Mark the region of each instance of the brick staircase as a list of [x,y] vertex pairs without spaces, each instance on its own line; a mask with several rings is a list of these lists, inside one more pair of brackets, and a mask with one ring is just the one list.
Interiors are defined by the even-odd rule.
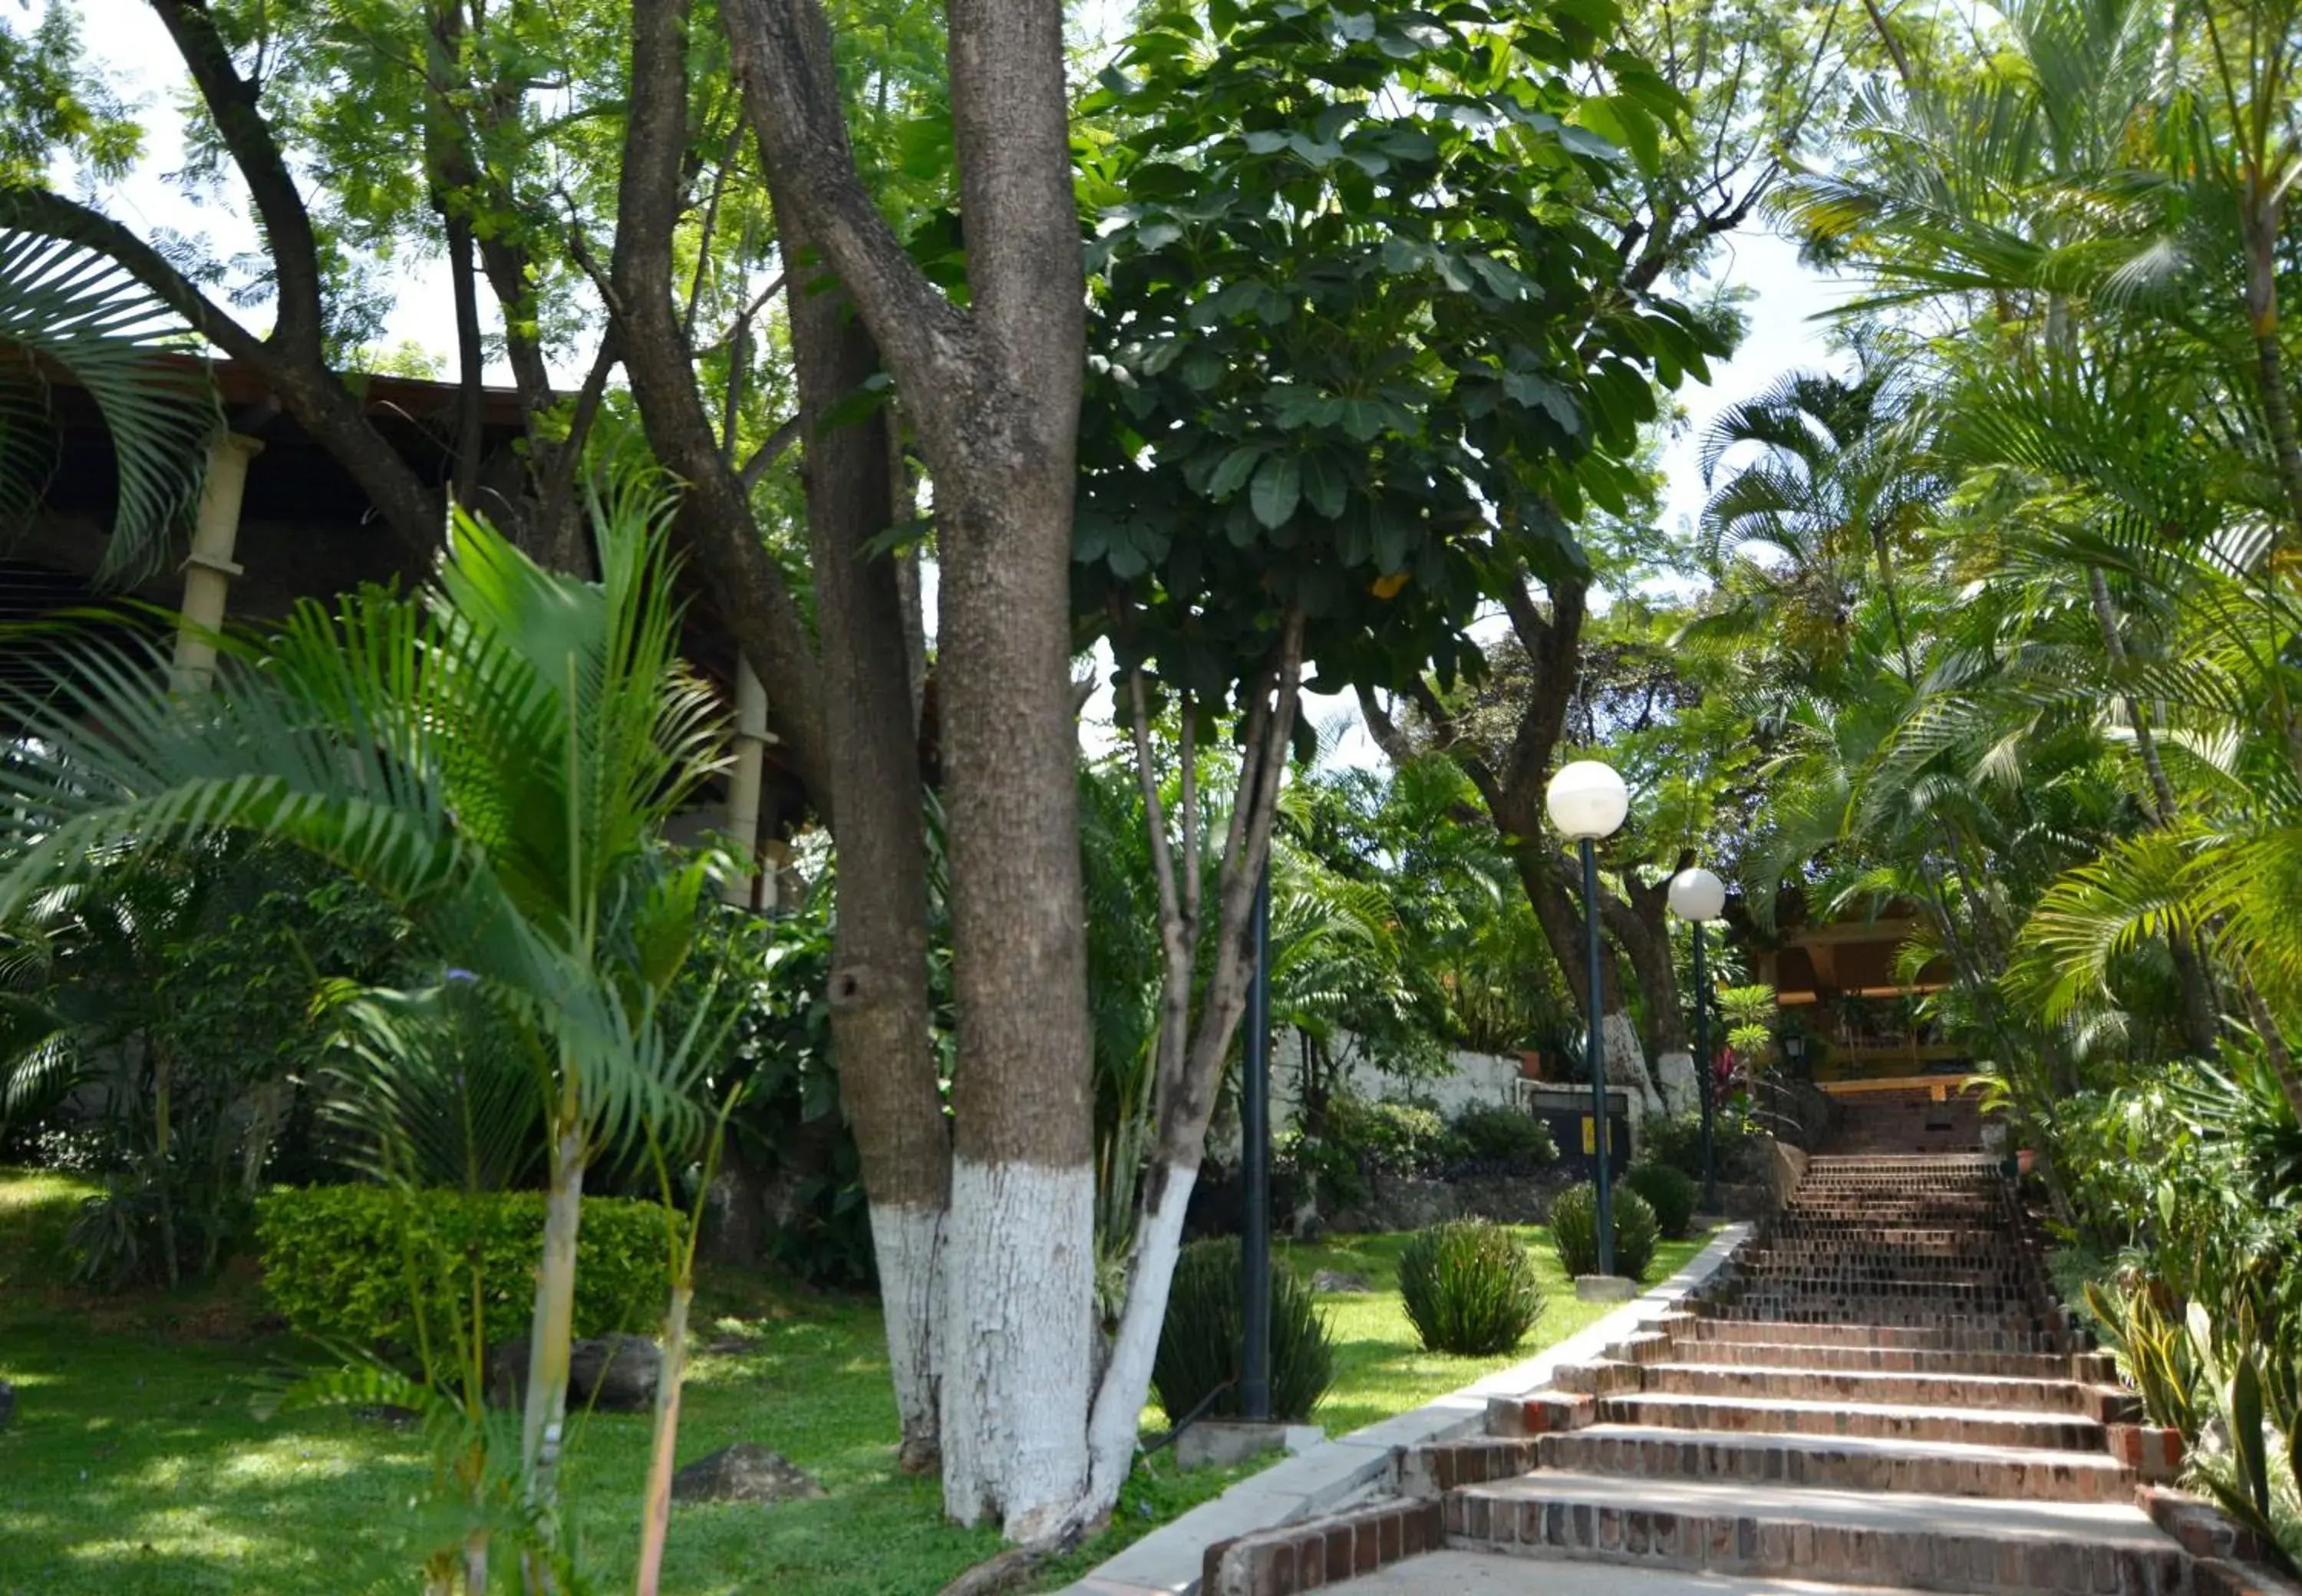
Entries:
[[1491,1404],[1488,1441],[1435,1450],[1425,1463],[1446,1544],[1466,1549],[1735,1576],[1947,1592],[2192,1596],[2239,1588],[2138,1508],[2137,1403],[2052,1298],[2012,1194],[1994,1163],[1974,1155],[1856,1155],[1815,1158],[1790,1202],[1695,1298],[1592,1362],[1561,1370],[1554,1389]]

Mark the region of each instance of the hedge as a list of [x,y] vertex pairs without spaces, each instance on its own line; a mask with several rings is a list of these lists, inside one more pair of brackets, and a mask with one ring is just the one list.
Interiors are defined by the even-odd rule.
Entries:
[[[498,1346],[528,1332],[544,1228],[544,1194],[524,1192],[473,1195],[451,1190],[410,1192],[380,1186],[349,1185],[279,1190],[258,1198],[258,1247],[267,1295],[296,1331],[312,1337],[398,1354],[419,1346],[410,1281],[420,1288],[429,1333],[441,1343],[470,1315],[474,1259],[477,1261],[485,1341]],[[656,1203],[589,1197],[582,1203],[573,1326],[577,1336],[652,1330],[667,1306],[669,1289],[665,1210]]]

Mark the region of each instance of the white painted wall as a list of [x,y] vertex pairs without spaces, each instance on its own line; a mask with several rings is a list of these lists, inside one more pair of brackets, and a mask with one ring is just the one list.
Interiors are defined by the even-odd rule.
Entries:
[[[1346,1076],[1346,1090],[1367,1100],[1413,1098],[1430,1101],[1444,1118],[1474,1105],[1509,1105],[1520,1067],[1518,1058],[1458,1052],[1451,1056],[1451,1073],[1411,1079],[1386,1074],[1361,1055],[1355,1055]],[[1273,1068],[1273,1127],[1288,1125],[1298,1108],[1295,1041],[1290,1034],[1274,1037]]]

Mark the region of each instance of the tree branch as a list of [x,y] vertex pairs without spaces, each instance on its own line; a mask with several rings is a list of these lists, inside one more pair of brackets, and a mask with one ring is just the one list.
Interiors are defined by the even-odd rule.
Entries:
[[731,0],[721,8],[749,120],[781,189],[804,212],[806,232],[860,306],[890,364],[912,378],[905,386],[912,391],[965,375],[968,318],[937,291],[910,258],[859,179],[846,129],[828,23],[816,0]]
[[802,617],[759,536],[744,486],[721,455],[677,322],[672,281],[672,235],[680,211],[687,95],[685,49],[689,7],[685,0],[667,0],[633,12],[632,83],[609,300],[643,424],[655,453],[685,484],[680,524],[746,657],[770,688],[770,701],[788,753],[819,808],[828,814],[831,802],[820,673]]
[[88,207],[44,189],[0,189],[0,223],[72,241],[108,257],[184,318],[195,332],[255,370],[299,424],[340,464],[374,506],[406,556],[424,569],[437,551],[443,525],[443,500],[422,482],[370,423],[363,405],[326,366],[258,338],[208,298],[154,248],[124,226]]
[[275,290],[275,325],[270,341],[312,363],[323,359],[322,284],[316,239],[308,212],[269,124],[259,108],[259,87],[241,77],[206,6],[190,0],[153,0],[154,5],[200,93],[225,147],[249,190],[272,260]]

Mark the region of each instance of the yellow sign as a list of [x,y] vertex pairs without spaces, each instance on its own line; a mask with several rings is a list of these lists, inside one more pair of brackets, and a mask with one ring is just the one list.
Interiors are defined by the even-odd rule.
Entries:
[[1586,1155],[1594,1155],[1596,1151],[1595,1121],[1593,1116],[1586,1115],[1582,1117],[1583,1152]]

